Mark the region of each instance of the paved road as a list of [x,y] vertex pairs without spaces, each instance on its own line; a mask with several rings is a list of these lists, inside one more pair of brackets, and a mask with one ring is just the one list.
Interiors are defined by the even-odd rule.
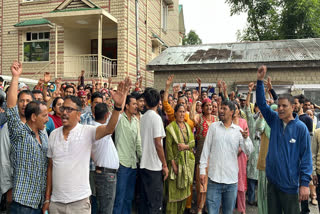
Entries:
[[[246,210],[246,214],[257,214],[258,212],[258,210],[256,206],[251,206],[247,205]],[[309,204],[310,214],[319,214],[319,211],[317,210],[317,206],[315,206],[311,204]],[[4,212],[0,212],[0,214],[7,214]],[[238,214],[240,213],[235,211],[234,214]],[[195,208],[195,204],[192,205],[194,205],[193,207]]]

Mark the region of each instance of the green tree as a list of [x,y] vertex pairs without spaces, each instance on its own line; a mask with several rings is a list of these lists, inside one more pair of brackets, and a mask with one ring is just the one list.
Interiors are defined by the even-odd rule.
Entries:
[[185,45],[193,45],[202,44],[202,40],[199,37],[194,30],[190,30],[190,31],[183,39],[182,44]]
[[225,0],[231,7],[231,15],[242,13],[242,12],[247,13],[247,25],[245,29],[238,34],[238,40],[266,40],[289,39],[319,37],[320,35],[320,16],[318,16],[320,9],[320,0]]

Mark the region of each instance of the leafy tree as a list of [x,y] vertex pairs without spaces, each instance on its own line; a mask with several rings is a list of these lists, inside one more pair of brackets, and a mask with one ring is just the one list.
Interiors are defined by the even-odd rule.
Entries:
[[231,16],[243,12],[248,14],[247,22],[247,26],[242,32],[238,33],[238,40],[266,40],[289,39],[301,38],[320,37],[320,16],[317,15],[320,13],[320,0],[225,0],[231,7]]
[[202,40],[199,37],[194,30],[190,30],[190,31],[183,39],[182,44],[185,45],[193,45],[202,44]]

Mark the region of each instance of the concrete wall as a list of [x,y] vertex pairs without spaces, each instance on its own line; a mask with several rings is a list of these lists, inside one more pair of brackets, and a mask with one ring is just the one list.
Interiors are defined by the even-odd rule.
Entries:
[[91,42],[90,38],[88,38],[87,34],[80,30],[76,30],[72,29],[73,30],[67,29],[65,29],[64,34],[64,55],[67,56],[74,55],[78,55],[91,54]]
[[[256,81],[256,70],[249,69],[251,70],[221,70],[203,71],[199,70],[195,71],[190,70],[180,71],[155,71],[155,88],[160,89],[165,89],[165,83],[170,73],[171,74],[175,74],[173,83],[196,83],[196,77],[200,77],[203,83],[217,83],[218,80],[223,80],[227,83],[229,92],[230,91],[235,89],[235,82],[242,81]],[[295,84],[318,84],[320,81],[320,68],[289,68],[285,69],[268,69],[267,76],[271,77],[273,81],[291,81]]]

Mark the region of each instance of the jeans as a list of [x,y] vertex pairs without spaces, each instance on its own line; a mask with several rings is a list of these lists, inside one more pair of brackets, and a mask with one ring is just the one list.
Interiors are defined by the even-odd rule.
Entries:
[[209,213],[210,214],[219,214],[219,210],[222,201],[222,213],[225,214],[232,214],[235,207],[236,200],[237,196],[237,191],[238,185],[237,183],[233,184],[228,184],[218,183],[214,182],[209,179],[207,189],[207,205]]
[[[91,197],[90,195],[91,209],[91,214],[95,214],[99,213],[97,211],[98,207],[97,203],[96,194],[94,178],[95,171],[90,170],[89,178],[90,186],[92,193]],[[90,162],[90,169],[91,167],[91,160]]]
[[117,175],[117,176],[116,197],[113,212],[113,214],[130,214],[131,212],[132,206],[132,202],[134,197],[134,193],[136,180],[137,169],[128,168],[121,165],[120,166]]
[[96,196],[92,195],[90,196],[91,208],[91,214],[97,214],[98,213],[97,210],[98,209],[97,200]]
[[254,203],[255,201],[255,187],[257,183],[257,180],[247,178],[249,179],[247,179],[248,183],[248,192],[247,190],[248,196],[248,200],[250,203]]
[[116,173],[106,172],[103,171],[100,173],[95,172],[95,179],[96,191],[96,195],[98,206],[98,213],[101,214],[108,214],[112,213],[115,198],[116,188],[117,179],[116,177]]
[[10,210],[10,214],[42,214],[42,212],[41,208],[36,209],[22,205],[14,201],[11,203]]
[[153,171],[145,169],[140,169],[141,183],[141,201],[139,209],[139,214],[162,214],[163,212],[163,178],[162,171]]

